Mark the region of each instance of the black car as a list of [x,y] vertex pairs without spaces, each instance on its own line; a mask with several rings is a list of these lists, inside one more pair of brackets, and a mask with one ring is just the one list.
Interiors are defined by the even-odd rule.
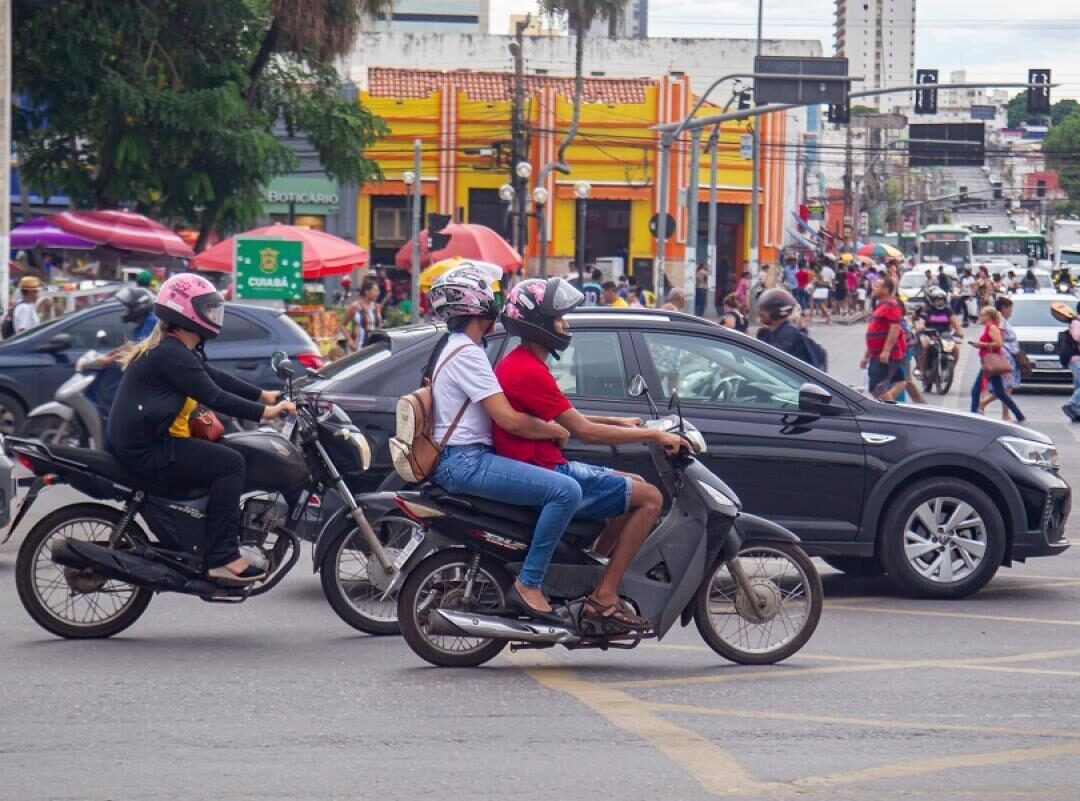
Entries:
[[[705,435],[709,451],[702,459],[737,491],[747,511],[786,525],[802,539],[806,550],[849,574],[868,575],[888,572],[908,593],[926,597],[959,597],[980,589],[1003,563],[1061,553],[1069,546],[1064,533],[1072,492],[1057,471],[1057,450],[1046,436],[1022,427],[935,408],[887,404],[865,397],[825,374],[754,339],[703,320],[672,312],[588,309],[570,315],[573,344],[552,367],[561,388],[583,413],[649,417],[647,401],[628,396],[627,385],[636,373],[645,377],[654,400],[664,408],[676,387],[683,411]],[[364,350],[323,370],[328,379],[310,385],[344,407],[371,440],[375,453],[372,475],[396,486],[386,442],[394,431],[396,399],[418,386],[422,369],[442,330],[425,325],[378,333]],[[571,440],[567,457],[649,475],[654,472],[645,447],[590,446]],[[487,352],[493,363],[517,344],[500,329],[487,339]]]
[[[118,302],[110,301],[50,321],[0,343],[0,434],[16,433],[29,410],[52,399],[56,389],[73,373],[76,360],[88,350],[106,351],[118,346],[130,337],[132,326],[122,321],[123,307]],[[318,369],[323,361],[316,345],[306,333],[280,310],[247,305],[227,304],[223,329],[218,337],[207,344],[206,353],[215,365],[267,389],[277,389],[282,385],[270,365],[271,354],[281,349],[307,368]]]

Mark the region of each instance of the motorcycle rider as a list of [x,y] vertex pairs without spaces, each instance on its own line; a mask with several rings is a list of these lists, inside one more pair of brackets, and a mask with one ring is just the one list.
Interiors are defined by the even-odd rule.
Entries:
[[[508,334],[521,338],[521,344],[501,360],[494,372],[512,408],[559,425],[584,443],[614,446],[655,441],[670,454],[677,453],[686,442],[675,434],[640,427],[641,419],[586,416],[576,410],[560,389],[546,362],[549,355],[557,360],[571,343],[570,327],[564,316],[583,302],[584,296],[562,277],[524,280],[511,290],[501,317]],[[642,479],[604,467],[565,460],[559,443],[549,440],[530,440],[503,428],[497,420],[492,433],[497,454],[545,469],[551,474],[569,477],[581,487],[581,503],[573,517],[610,520],[596,545],[597,552],[611,556],[598,584],[584,602],[581,619],[607,634],[614,627],[631,630],[646,628],[651,624],[619,598],[619,583],[660,514],[663,502],[661,491]]]
[[278,400],[276,392],[266,391],[207,365],[202,345],[220,333],[224,317],[224,299],[206,279],[192,274],[179,274],[165,281],[152,308],[159,320],[151,335],[119,356],[125,370],[108,423],[106,448],[129,470],[152,484],[167,487],[208,487],[207,531],[213,539],[204,546],[209,579],[230,583],[248,583],[266,576],[239,555],[239,517],[245,465],[239,453],[221,444],[190,437],[189,417],[199,404],[231,416],[254,421],[271,419],[285,412],[295,414],[294,403]]
[[820,369],[825,369],[815,354],[811,353],[806,341],[807,335],[800,331],[791,319],[799,307],[796,299],[785,289],[778,288],[765,291],[758,300],[758,313],[761,326],[756,335],[759,340]]
[[131,337],[131,343],[138,343],[148,337],[157,325],[158,319],[154,312],[155,299],[153,293],[147,289],[140,286],[128,286],[121,289],[114,295],[114,299],[121,303],[125,308],[122,318],[122,322],[134,324],[134,330]]
[[498,456],[493,448],[492,423],[524,440],[546,441],[560,448],[570,435],[562,425],[516,411],[507,400],[484,351],[482,342],[495,324],[499,311],[491,284],[502,275],[467,260],[438,277],[428,295],[433,313],[447,321],[448,334],[429,359],[434,416],[433,439],[446,445],[430,480],[451,493],[469,494],[495,501],[539,508],[534,533],[520,573],[506,598],[528,616],[542,620],[566,622],[553,611],[541,588],[556,546],[581,503],[582,493],[577,481],[550,470]]
[[[946,293],[939,288],[933,287],[926,291],[926,303],[919,311],[917,317],[919,325],[917,330],[920,349],[916,359],[917,365],[921,375],[924,370],[928,353],[932,338],[921,332],[928,329],[935,331],[940,335],[952,330],[956,338],[963,339],[963,331],[958,317],[949,305]],[[955,354],[958,360],[959,351]]]

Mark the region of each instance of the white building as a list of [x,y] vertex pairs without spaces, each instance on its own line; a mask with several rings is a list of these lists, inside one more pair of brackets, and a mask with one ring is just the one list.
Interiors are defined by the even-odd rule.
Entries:
[[[852,91],[888,88],[912,84],[914,79],[916,0],[836,0],[835,45],[836,55],[849,58],[849,75],[863,77],[862,81],[853,83]],[[909,107],[911,103],[910,93],[864,98],[858,103],[884,110]]]
[[609,21],[595,21],[589,31],[589,36],[605,36],[612,38],[644,39],[648,37],[648,0],[629,0],[624,11],[617,20]]
[[361,29],[370,32],[393,32],[412,33],[429,32],[478,34],[487,32],[490,14],[490,0],[398,0],[394,3],[392,12],[375,19],[365,17]]

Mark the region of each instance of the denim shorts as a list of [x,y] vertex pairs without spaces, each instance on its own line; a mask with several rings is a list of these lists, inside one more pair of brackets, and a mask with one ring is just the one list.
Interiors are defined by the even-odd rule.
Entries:
[[628,476],[619,475],[609,468],[578,462],[569,462],[556,466],[555,470],[576,480],[582,488],[582,500],[574,519],[600,520],[621,516],[629,510],[633,484],[633,480]]

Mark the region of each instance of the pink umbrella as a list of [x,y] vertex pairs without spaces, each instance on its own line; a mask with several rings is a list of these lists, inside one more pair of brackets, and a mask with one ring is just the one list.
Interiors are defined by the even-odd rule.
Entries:
[[[367,250],[348,241],[327,233],[302,227],[277,224],[259,228],[237,235],[241,238],[254,237],[274,238],[287,241],[301,241],[303,245],[303,278],[315,279],[327,276],[348,274],[356,267],[367,265],[369,258]],[[197,269],[221,272],[231,272],[234,268],[235,237],[223,241],[196,256],[192,265]]]
[[49,219],[56,227],[101,246],[136,252],[185,258],[194,257],[194,251],[171,229],[140,214],[115,210],[97,210],[93,211],[70,211],[52,215]]
[[89,250],[96,247],[95,243],[67,232],[55,226],[47,218],[35,218],[24,223],[11,230],[11,236],[10,245],[13,250],[30,250],[35,248],[64,250],[68,249]]
[[[515,270],[523,264],[521,256],[494,230],[480,224],[450,223],[438,233],[450,235],[450,241],[446,248],[429,253],[427,230],[420,233],[421,257],[420,266],[425,267],[452,257],[457,257],[482,261],[499,265],[505,271]],[[395,255],[395,262],[398,266],[410,270],[412,262],[412,241],[405,244]]]

